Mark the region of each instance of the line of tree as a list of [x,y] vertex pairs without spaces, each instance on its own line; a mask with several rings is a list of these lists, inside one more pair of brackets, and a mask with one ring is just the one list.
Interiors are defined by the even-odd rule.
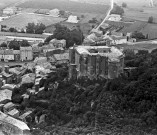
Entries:
[[42,34],[46,28],[46,26],[44,24],[40,23],[37,24],[33,23],[28,23],[28,25],[26,27],[26,33],[37,34]]
[[14,39],[15,40],[10,41],[8,45],[9,49],[20,50],[20,47],[26,47],[30,46],[29,42],[26,40],[18,41]]
[[81,45],[83,43],[84,37],[83,33],[78,25],[77,28],[76,28],[72,30],[71,30],[66,27],[59,24],[56,24],[55,26],[55,30],[52,36],[48,36],[50,37],[46,38],[45,43],[49,43],[51,40],[55,38],[59,40],[64,39],[66,40],[66,48],[68,48],[74,45],[74,44],[79,45]]

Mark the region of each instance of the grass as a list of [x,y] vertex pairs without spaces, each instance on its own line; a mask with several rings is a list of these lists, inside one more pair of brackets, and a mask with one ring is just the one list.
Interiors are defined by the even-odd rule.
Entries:
[[38,8],[45,9],[52,9],[57,8],[61,10],[64,10],[73,12],[90,13],[102,14],[106,13],[109,7],[109,5],[100,5],[94,4],[80,3],[71,1],[53,0],[30,0],[32,1],[28,1],[18,6],[25,8],[35,8],[40,9]]
[[33,23],[31,22],[38,23],[42,23],[47,26],[53,24],[58,23],[66,19],[62,18],[57,18],[50,16],[40,15],[28,13],[21,13],[23,14],[16,15],[9,18],[1,22],[0,21],[0,25],[5,25],[9,27],[19,28],[22,29],[20,28],[25,28],[28,24],[29,23]]

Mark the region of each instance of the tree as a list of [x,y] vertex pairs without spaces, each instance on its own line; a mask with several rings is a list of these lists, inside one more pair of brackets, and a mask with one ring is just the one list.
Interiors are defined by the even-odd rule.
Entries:
[[16,32],[18,31],[14,28],[10,28],[9,31],[12,32]]
[[30,46],[30,45],[27,40],[22,40],[20,43],[21,48],[22,47],[26,47]]
[[40,23],[41,24],[37,24],[35,27],[35,34],[42,34],[43,32],[46,28],[46,26],[44,24]]
[[35,33],[35,24],[33,23],[28,23],[28,25],[26,27],[26,33]]
[[20,46],[19,41],[15,40],[14,40],[10,41],[10,42],[8,46],[10,49],[19,50],[20,50]]
[[111,14],[116,14],[123,15],[124,13],[124,9],[119,6],[116,4],[114,4],[114,8],[112,9]]
[[54,38],[58,39],[59,40],[65,39],[66,41],[66,48],[70,48],[68,47],[75,45],[73,44],[81,45],[84,39],[84,37],[82,31],[81,31],[79,26],[76,27],[78,28],[71,30],[66,27],[59,24],[56,24],[55,26],[55,30],[53,35],[48,37],[45,41],[45,43],[47,43],[53,39]]
[[127,6],[127,5],[124,1],[122,4],[123,9],[124,8],[128,7]]
[[7,47],[7,45],[4,41],[0,46],[1,47]]
[[153,23],[154,19],[152,16],[150,18],[149,16],[148,23]]
[[145,39],[145,36],[140,32],[135,31],[132,35],[132,38],[141,39]]
[[63,16],[65,15],[65,11],[64,10],[60,10],[59,13],[62,17]]

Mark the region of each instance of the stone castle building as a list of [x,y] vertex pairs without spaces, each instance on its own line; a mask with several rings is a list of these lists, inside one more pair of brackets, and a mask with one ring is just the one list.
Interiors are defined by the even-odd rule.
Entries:
[[112,79],[117,78],[122,72],[123,74],[124,62],[124,55],[122,51],[117,48],[113,47],[103,46],[78,46],[74,47],[71,47],[69,50],[69,59],[70,63],[69,70],[69,78],[72,79],[84,76],[86,76],[90,78],[94,78],[101,77],[108,79]]

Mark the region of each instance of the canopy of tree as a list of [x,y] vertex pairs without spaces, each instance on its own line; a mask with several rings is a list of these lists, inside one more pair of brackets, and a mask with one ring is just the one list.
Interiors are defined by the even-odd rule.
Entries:
[[119,6],[116,4],[114,4],[114,6],[111,12],[111,14],[116,14],[123,15],[124,13],[124,12],[123,8]]
[[20,41],[14,40],[10,41],[10,42],[8,46],[10,49],[19,50],[20,50],[20,46],[23,47],[25,47],[30,46],[30,45],[27,40]]
[[153,23],[154,19],[152,16],[148,18],[148,23]]
[[66,41],[66,48],[68,48],[74,45],[74,44],[79,45],[81,45],[84,39],[83,33],[82,32],[79,27],[79,26],[75,29],[71,30],[66,27],[59,24],[56,24],[54,33],[53,34],[53,35],[48,37],[48,38],[44,41],[48,43],[48,42],[54,38],[59,39],[57,40],[65,39]]
[[132,34],[132,38],[141,39],[145,39],[145,36],[140,32],[136,31]]
[[1,47],[7,47],[7,45],[4,41],[0,46]]
[[26,33],[40,34],[42,34],[46,27],[45,25],[41,23],[39,24],[32,23],[28,23],[28,25],[26,27]]

